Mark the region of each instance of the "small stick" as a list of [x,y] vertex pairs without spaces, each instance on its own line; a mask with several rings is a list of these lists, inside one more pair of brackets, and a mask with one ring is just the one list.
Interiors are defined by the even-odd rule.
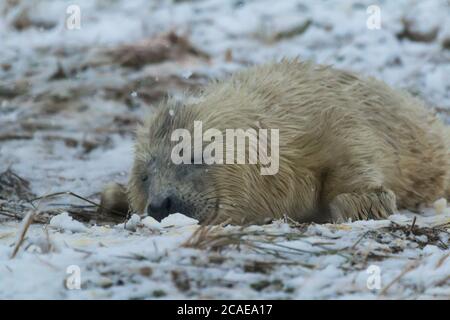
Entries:
[[414,216],[413,221],[412,223],[409,231],[411,232],[409,233],[413,233],[413,229],[415,225],[417,218],[418,217]]

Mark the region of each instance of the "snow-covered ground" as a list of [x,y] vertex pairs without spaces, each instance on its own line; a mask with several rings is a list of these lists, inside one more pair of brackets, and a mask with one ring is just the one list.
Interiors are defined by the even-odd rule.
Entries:
[[[450,124],[450,5],[448,1],[379,1],[381,29],[367,29],[368,8],[374,1],[244,1],[206,0],[202,1],[92,0],[64,1],[11,0],[0,2],[0,174],[9,168],[30,183],[31,192],[38,195],[68,190],[97,202],[103,185],[111,181],[126,182],[132,159],[133,128],[168,93],[176,95],[187,89],[199,87],[211,78],[220,77],[245,66],[270,60],[296,56],[374,76],[421,97]],[[422,216],[404,212],[384,221],[355,222],[338,225],[297,225],[290,221],[278,221],[266,226],[253,226],[243,230],[237,227],[219,227],[195,241],[190,238],[199,225],[180,215],[171,217],[161,225],[147,218],[134,217],[125,224],[94,225],[73,220],[65,213],[56,216],[47,224],[32,224],[15,257],[11,258],[20,233],[20,222],[0,215],[0,298],[381,298],[450,298],[450,208],[427,208]],[[41,203],[37,211],[44,211],[50,205],[62,212],[67,205],[86,205],[83,201],[65,195]],[[65,23],[72,15],[65,10],[75,3],[81,10],[81,29],[68,29]],[[0,185],[0,209],[17,199],[16,194],[5,197]],[[157,53],[138,50],[143,46],[159,48]],[[81,289],[76,288],[78,271],[81,283]]]

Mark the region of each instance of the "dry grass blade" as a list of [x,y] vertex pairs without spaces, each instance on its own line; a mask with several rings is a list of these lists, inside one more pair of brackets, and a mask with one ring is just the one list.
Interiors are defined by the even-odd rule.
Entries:
[[33,196],[30,200],[0,200],[0,216],[10,219],[22,220],[30,210],[36,210],[36,202],[39,203],[43,200],[49,199],[61,196],[69,196],[74,197],[88,203],[88,205],[77,205],[69,203],[48,203],[45,209],[39,209],[39,215],[35,215],[33,223],[48,223],[52,217],[66,211],[74,218],[83,223],[89,223],[95,221],[96,224],[122,223],[126,218],[126,213],[120,212],[111,208],[107,210],[100,210],[103,208],[102,204],[98,204],[95,202],[73,192],[67,191],[50,194],[48,194],[38,197]]
[[49,194],[35,198],[30,200],[32,203],[39,200],[42,200],[59,196],[64,195],[69,195],[79,199],[87,202],[95,206],[99,207],[100,205],[96,203],[77,194],[70,191],[62,191],[64,192],[60,192]]
[[[221,232],[222,227],[230,222],[230,220],[227,220],[221,223],[219,219],[216,215],[212,215],[201,225],[183,245],[183,246],[188,247],[200,249],[212,248],[215,247],[211,241],[212,240],[218,237],[220,238]],[[224,244],[217,247],[216,250],[223,246],[227,246]]]
[[[208,224],[201,227],[184,243],[184,246],[204,250],[220,251],[228,247],[234,247],[239,249],[242,245],[258,253],[269,255],[285,260],[294,255],[313,255],[318,256],[326,254],[336,254],[342,256],[348,260],[349,257],[339,252],[339,250],[328,248],[319,244],[313,243],[303,240],[306,244],[312,247],[317,247],[322,250],[307,250],[288,246],[278,242],[288,240],[301,240],[306,236],[303,233],[297,230],[294,232],[283,232],[277,233],[260,230],[250,230],[245,226],[229,230],[225,230],[221,225],[217,226]],[[304,264],[300,264],[307,268],[314,268],[314,265]]]
[[123,212],[107,208],[105,208],[101,205],[75,193],[70,191],[62,191],[64,192],[59,192],[38,197],[31,200],[29,201],[32,203],[39,200],[49,199],[50,198],[66,195],[71,196],[86,202],[100,209],[108,209],[108,212],[110,212],[114,214],[125,218]]
[[17,240],[14,247],[13,251],[11,255],[11,259],[14,259],[25,238],[25,236],[32,222],[35,215],[35,211],[30,211],[25,217],[22,221],[22,222],[19,229]]
[[241,241],[232,235],[226,234],[220,226],[215,226],[210,225],[206,226],[202,226],[194,232],[194,234],[182,245],[184,246],[203,250],[208,249],[215,251],[219,251],[225,247],[233,245],[240,245]]
[[437,263],[435,269],[437,269],[441,267],[446,259],[449,257],[450,257],[450,252],[446,254],[441,257]]
[[379,296],[382,296],[386,294],[389,289],[390,288],[403,277],[403,276],[417,267],[419,263],[417,262],[414,263],[409,265],[396,277],[387,285],[380,291]]
[[4,211],[0,211],[0,215],[4,216],[9,218],[20,219],[16,214],[11,214]]
[[369,231],[364,232],[351,247],[351,249],[355,249],[360,242],[368,235],[371,233],[370,229]]

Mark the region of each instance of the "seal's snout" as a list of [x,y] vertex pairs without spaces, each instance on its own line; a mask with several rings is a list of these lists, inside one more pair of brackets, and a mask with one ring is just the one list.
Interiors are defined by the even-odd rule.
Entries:
[[170,214],[174,213],[179,212],[177,206],[175,205],[177,201],[175,201],[174,197],[169,195],[170,196],[155,197],[150,203],[147,208],[147,213],[152,217],[159,221],[160,221],[166,217]]

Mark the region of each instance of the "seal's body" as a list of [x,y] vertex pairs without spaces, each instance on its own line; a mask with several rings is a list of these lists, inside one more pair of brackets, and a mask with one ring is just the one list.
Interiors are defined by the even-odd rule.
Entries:
[[[210,84],[198,96],[187,98],[182,104],[169,101],[163,103],[138,131],[135,153],[135,160],[128,188],[129,199],[133,209],[160,218],[174,212],[180,212],[201,219],[214,216],[237,223],[259,223],[269,218],[279,218],[285,215],[297,221],[339,221],[353,219],[385,218],[401,207],[417,211],[420,205],[427,205],[439,198],[449,194],[450,176],[450,152],[448,130],[420,101],[406,93],[395,91],[380,81],[324,66],[287,60],[251,68],[235,74],[228,79]],[[171,154],[174,144],[170,139],[174,129],[183,128],[193,131],[194,121],[202,121],[204,131],[212,127],[223,132],[227,129],[279,129],[279,172],[274,175],[261,175],[258,165],[193,165],[172,163]]]

